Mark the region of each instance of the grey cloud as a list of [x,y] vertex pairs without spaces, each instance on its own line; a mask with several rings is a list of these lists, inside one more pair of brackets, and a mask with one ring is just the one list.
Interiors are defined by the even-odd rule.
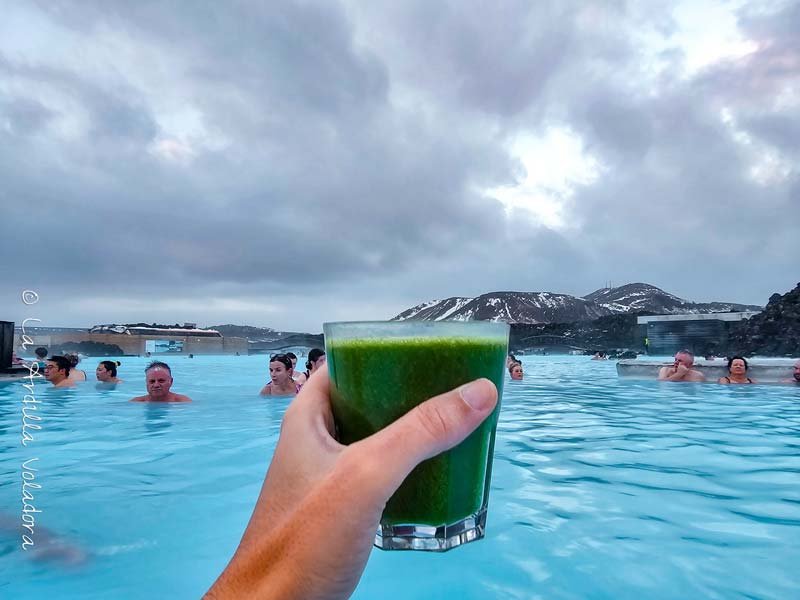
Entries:
[[33,135],[44,127],[52,116],[52,112],[37,100],[12,97],[5,99],[2,95],[0,99],[0,114],[4,114],[6,118],[6,126],[10,134],[17,136],[24,136]]
[[[686,81],[677,50],[659,79],[648,81],[633,31],[657,29],[667,34],[676,27],[665,5],[647,11],[625,3],[506,3],[488,10],[443,3],[366,4],[292,3],[101,3],[40,3],[52,24],[80,33],[88,42],[112,34],[115,68],[104,74],[68,60],[36,61],[0,56],[0,71],[16,80],[15,92],[0,96],[1,253],[13,256],[25,251],[27,266],[0,262],[0,275],[14,287],[33,280],[51,295],[71,295],[70,318],[80,319],[80,299],[99,297],[184,299],[229,297],[277,303],[284,312],[270,315],[290,329],[293,309],[307,321],[345,315],[340,305],[385,318],[430,297],[477,294],[497,289],[540,290],[585,294],[607,281],[649,281],[688,298],[759,302],[788,282],[800,236],[789,214],[798,199],[796,117],[766,100],[796,81],[796,13],[741,16],[746,32],[764,43],[751,58],[714,66]],[[574,185],[574,197],[565,205],[566,229],[547,230],[523,211],[506,212],[484,189],[511,183],[520,176],[518,160],[507,152],[507,141],[518,132],[535,133],[550,127],[568,126],[602,167],[596,182]],[[739,127],[792,158],[792,176],[766,186],[748,177],[752,158],[720,117],[723,106],[731,111]],[[161,94],[196,111],[203,130],[216,144],[190,139],[186,160],[166,160],[153,149],[171,135],[160,105]],[[89,125],[78,137],[66,138],[55,127],[73,108],[58,103],[59,94],[75,100]],[[163,89],[141,87],[156,81]]]
[[790,114],[748,114],[738,122],[742,128],[759,139],[783,152],[793,156],[797,160],[800,156],[800,117],[795,111]]
[[605,91],[601,94],[596,94],[594,99],[586,102],[585,117],[593,143],[600,147],[590,146],[590,151],[596,151],[607,160],[611,159],[623,163],[636,162],[646,155],[649,150],[653,140],[655,124],[651,120],[650,115],[628,98],[618,97],[612,92]]

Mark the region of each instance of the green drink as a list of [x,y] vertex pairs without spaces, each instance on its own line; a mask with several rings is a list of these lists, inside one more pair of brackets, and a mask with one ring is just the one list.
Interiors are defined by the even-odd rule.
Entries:
[[[328,323],[324,325],[328,368],[331,376],[331,401],[339,439],[345,445],[375,434],[425,400],[481,377],[491,379],[502,394],[509,325],[489,322],[416,322]],[[457,447],[425,461],[415,468],[386,505],[374,544],[382,549],[410,549],[442,551],[483,537],[496,426],[500,406],[499,402],[493,413]]]

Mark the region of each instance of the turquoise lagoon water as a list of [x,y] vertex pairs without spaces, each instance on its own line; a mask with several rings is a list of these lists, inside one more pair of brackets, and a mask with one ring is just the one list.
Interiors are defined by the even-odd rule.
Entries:
[[[800,597],[800,387],[784,386],[726,386],[618,380],[613,362],[590,361],[587,357],[525,357],[526,380],[507,383],[499,426],[486,539],[443,554],[374,551],[354,598],[402,597],[407,598],[614,598],[735,598],[784,599]],[[47,528],[87,557],[77,566],[31,560],[19,548],[19,533],[0,529],[0,598],[199,598],[230,558],[248,519],[273,450],[288,399],[261,399],[256,394],[266,379],[265,357],[195,357],[171,357],[177,391],[194,397],[193,404],[160,406],[127,403],[129,397],[143,392],[143,358],[122,358],[121,375],[128,381],[115,390],[97,390],[90,382],[73,391],[56,392],[39,383],[34,394],[42,401],[42,428],[26,449],[20,445],[22,385],[0,384],[0,509],[6,523],[19,521],[22,462],[37,456],[36,527]],[[96,362],[86,360],[90,375]]]

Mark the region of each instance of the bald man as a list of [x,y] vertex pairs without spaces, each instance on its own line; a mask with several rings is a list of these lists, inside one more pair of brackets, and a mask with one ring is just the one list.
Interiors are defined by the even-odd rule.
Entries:
[[794,364],[793,371],[793,377],[791,378],[781,380],[781,383],[789,383],[800,384],[800,359]]

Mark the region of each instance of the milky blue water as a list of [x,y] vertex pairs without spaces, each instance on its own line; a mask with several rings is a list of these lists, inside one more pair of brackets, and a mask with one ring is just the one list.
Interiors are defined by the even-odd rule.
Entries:
[[[524,382],[507,382],[498,432],[487,538],[443,554],[374,551],[354,598],[588,598],[742,598],[783,599],[800,597],[800,386],[727,386],[618,380],[613,362],[590,361],[587,357],[527,357]],[[216,578],[236,547],[258,493],[289,400],[257,397],[266,379],[265,357],[172,357],[176,391],[193,396],[193,404],[160,406],[127,403],[129,397],[143,393],[143,358],[123,358],[119,375],[128,381],[115,390],[98,390],[89,382],[72,391],[54,391],[39,383],[34,391],[44,420],[26,449],[20,445],[22,384],[0,384],[0,598],[198,598]],[[36,459],[36,526],[52,531],[80,564],[34,561],[18,548],[22,461]],[[82,366],[92,374],[95,363],[88,358]]]

